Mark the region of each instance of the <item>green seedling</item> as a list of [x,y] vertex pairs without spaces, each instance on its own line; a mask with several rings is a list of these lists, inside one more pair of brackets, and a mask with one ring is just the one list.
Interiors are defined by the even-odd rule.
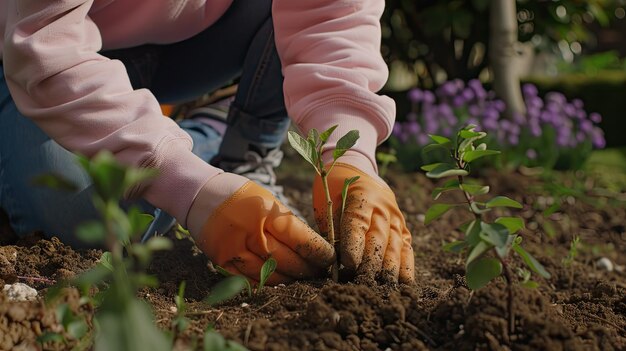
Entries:
[[[308,162],[312,165],[317,173],[321,178],[327,205],[326,210],[326,218],[327,228],[319,228],[326,231],[328,241],[335,247],[335,252],[338,253],[337,247],[338,243],[336,239],[333,217],[333,205],[328,186],[327,178],[338,159],[346,153],[351,148],[355,145],[359,137],[359,130],[351,130],[339,139],[333,152],[333,162],[327,167],[323,164],[322,155],[322,150],[329,138],[337,127],[337,124],[324,131],[320,134],[316,129],[311,129],[306,139],[294,131],[289,131],[288,138],[290,145]],[[337,259],[333,264],[331,268],[331,273],[333,281],[338,281],[339,267],[338,263],[340,258],[336,255]],[[345,181],[342,193],[347,193],[347,187],[357,179],[351,178],[355,180]]]
[[395,154],[395,149],[390,149],[392,150],[388,153],[382,152],[377,152],[376,154],[376,158],[381,164],[380,171],[379,169],[379,174],[381,178],[384,178],[388,170],[389,165],[398,161],[398,160]]
[[580,242],[580,236],[575,236],[571,241],[567,256],[561,260],[564,267],[568,269],[569,272],[568,277],[568,285],[571,286],[573,282],[573,270],[572,265],[576,258],[578,254],[578,249]]
[[175,340],[177,339],[178,335],[186,330],[189,324],[189,320],[185,317],[187,306],[184,297],[186,285],[186,281],[182,281],[179,286],[178,293],[175,297],[176,313],[175,318],[171,320],[172,339]]
[[[172,350],[173,338],[155,326],[153,311],[146,302],[137,298],[137,293],[141,288],[159,286],[156,278],[146,273],[155,251],[171,249],[172,243],[164,237],[154,237],[144,243],[138,242],[152,220],[152,216],[143,214],[138,208],[132,207],[126,212],[120,206],[121,199],[126,195],[131,194],[144,182],[153,178],[157,174],[152,170],[126,167],[117,162],[111,153],[103,151],[90,160],[84,157],[79,157],[79,163],[92,180],[94,186],[93,203],[100,215],[101,219],[87,222],[78,227],[77,236],[85,242],[104,245],[106,251],[94,267],[68,282],[61,283],[78,287],[86,300],[93,304],[96,310],[94,335],[88,347],[97,351],[106,350],[167,351]],[[83,334],[85,328],[83,323],[64,310],[57,310],[57,316],[69,334]],[[61,185],[60,189],[69,189],[69,182],[62,180],[54,181],[55,175],[46,175],[41,182],[50,185]],[[54,300],[63,285],[59,285],[50,289],[47,299]],[[184,284],[179,291],[180,297],[184,292]],[[90,297],[94,290],[98,290],[94,297]],[[177,305],[185,302],[179,298]],[[180,305],[183,311],[185,305]]]
[[[270,258],[265,261],[261,268],[259,278],[259,282],[254,291],[255,294],[259,294],[262,290],[270,276],[274,273],[277,266],[277,262],[274,258]],[[248,280],[244,276],[238,275],[234,275],[222,267],[216,265],[215,268],[217,272],[224,276],[228,278],[234,278],[232,277],[240,278],[244,286],[242,289],[245,288],[248,293],[248,297],[253,297],[253,291],[252,286]]]
[[[551,276],[540,263],[521,246],[522,237],[516,234],[524,225],[523,219],[518,217],[500,217],[490,224],[483,215],[497,207],[523,208],[519,202],[504,196],[496,196],[490,199],[478,201],[478,198],[489,193],[490,187],[468,182],[463,178],[469,175],[471,162],[482,157],[498,154],[499,151],[487,149],[486,143],[474,144],[488,135],[484,132],[475,131],[476,126],[470,125],[458,131],[454,140],[435,135],[430,135],[434,143],[425,148],[426,152],[436,149],[446,149],[451,157],[445,162],[426,165],[422,167],[428,177],[437,179],[444,178],[452,178],[434,190],[432,196],[435,201],[443,194],[450,191],[458,191],[463,194],[465,202],[461,204],[449,203],[438,203],[429,208],[425,216],[425,225],[440,217],[452,208],[464,207],[474,216],[473,220],[462,227],[465,234],[464,239],[445,244],[444,250],[452,252],[466,251],[466,279],[469,289],[476,290],[482,288],[495,278],[503,275],[507,283],[508,299],[509,329],[512,333],[514,326],[512,276],[510,265],[510,253],[515,252],[532,271],[546,278]],[[530,282],[530,275],[524,281]]]

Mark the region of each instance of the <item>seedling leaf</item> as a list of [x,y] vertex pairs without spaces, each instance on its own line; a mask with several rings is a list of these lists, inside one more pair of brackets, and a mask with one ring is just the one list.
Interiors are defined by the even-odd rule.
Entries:
[[495,223],[491,224],[483,222],[481,224],[481,230],[480,237],[484,240],[493,245],[499,248],[505,247],[509,234],[508,229],[503,225]]
[[288,131],[288,140],[291,146],[308,162],[317,170],[317,166],[315,163],[315,157],[314,155],[316,152],[309,142],[297,133],[293,131]]
[[480,236],[481,228],[481,220],[477,219],[469,223],[469,224],[465,231],[465,239],[471,247],[473,247],[477,245],[481,240]]
[[81,224],[77,227],[76,232],[77,237],[82,241],[86,243],[100,243],[104,241],[106,235],[106,231],[104,225],[100,221],[92,220],[93,221],[88,221]]
[[262,266],[260,273],[260,278],[259,283],[257,289],[257,293],[261,291],[262,291],[263,288],[267,280],[275,270],[277,265],[277,261],[274,258],[270,257],[270,258],[266,260]]
[[502,274],[502,265],[500,261],[494,258],[483,258],[474,262],[467,267],[466,276],[468,287],[473,290],[477,290],[485,286],[493,279]]
[[450,144],[443,144],[431,143],[433,144],[429,144],[423,147],[422,152],[424,154],[430,153],[431,152],[435,150],[446,150],[449,148]]
[[521,218],[517,217],[500,217],[495,220],[495,223],[497,223],[505,226],[508,230],[510,234],[514,234],[521,229],[525,228],[524,223],[524,222]]
[[429,134],[429,137],[437,144],[446,146],[450,144],[451,144],[451,140],[445,137],[437,135],[433,135]]
[[334,125],[319,135],[319,138],[322,143],[326,143],[329,138],[337,127],[338,127],[338,125]]
[[208,328],[205,332],[203,340],[203,351],[247,351],[247,349],[241,345],[231,341],[226,340],[223,336],[216,332]]
[[427,225],[434,220],[438,218],[444,214],[453,207],[456,205],[450,204],[433,204],[427,211],[425,215],[425,219],[424,224]]
[[340,157],[344,155],[346,151],[347,151],[354,146],[359,138],[359,130],[351,130],[339,139],[337,142],[335,150],[333,152],[333,157],[335,161]]
[[211,290],[210,294],[205,300],[206,304],[213,305],[225,301],[235,296],[241,292],[246,286],[246,278],[236,275],[238,276],[233,275],[224,279],[215,285]]
[[518,202],[507,197],[503,196],[496,196],[487,202],[486,205],[487,208],[500,207],[510,207],[520,209],[524,207]]
[[488,193],[491,187],[487,186],[478,185],[470,184],[462,184],[461,187],[462,189],[471,195],[483,195]]
[[433,190],[432,195],[433,200],[436,200],[445,192],[459,189],[459,181],[455,179],[452,179],[445,183],[442,187],[438,187]]
[[434,164],[430,164],[422,166],[420,168],[425,171],[430,171],[434,169],[444,163],[432,163]]
[[469,174],[466,170],[460,169],[450,164],[445,163],[441,163],[426,173],[426,176],[432,178],[441,178],[449,176],[465,176]]
[[33,178],[32,181],[32,185],[39,186],[44,186],[49,188],[64,191],[73,192],[79,189],[76,184],[60,175],[50,173],[48,174],[42,174]]
[[343,214],[345,210],[345,207],[347,195],[348,190],[350,185],[357,181],[360,177],[361,176],[353,176],[355,177],[347,178],[344,180],[344,184],[342,190],[342,200],[341,213]]
[[467,150],[469,151],[465,151],[463,158],[464,162],[471,162],[477,159],[482,157],[491,155],[500,154],[500,151],[492,150]]
[[480,241],[472,249],[466,260],[466,266],[467,266],[473,261],[479,257],[487,251],[492,247],[491,245],[484,241]]
[[514,251],[519,255],[529,268],[543,277],[547,279],[551,276],[549,272],[530,254],[518,244],[514,244],[513,247]]
[[455,241],[448,243],[443,246],[443,250],[447,252],[458,253],[464,248],[467,246],[467,242],[463,241]]

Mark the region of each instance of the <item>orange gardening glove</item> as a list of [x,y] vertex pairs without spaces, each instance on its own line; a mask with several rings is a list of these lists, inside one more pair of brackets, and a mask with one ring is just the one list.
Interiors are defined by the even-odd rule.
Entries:
[[295,279],[308,278],[323,274],[334,260],[334,253],[331,245],[304,222],[295,216],[267,190],[252,181],[248,181],[212,212],[198,233],[193,234],[197,245],[213,263],[222,267],[231,273],[244,276],[253,281],[258,281],[261,267],[269,257],[273,257],[277,262],[276,272],[268,279],[268,285],[289,282]]
[[[386,282],[395,282],[410,283],[414,282],[414,258],[410,234],[406,226],[404,218],[398,207],[394,193],[380,178],[376,179],[355,167],[344,163],[336,163],[328,177],[329,192],[333,205],[333,213],[335,225],[335,235],[338,241],[340,263],[360,280],[371,281],[377,277]],[[326,232],[326,201],[320,175],[317,175],[313,187],[313,200],[316,220],[321,231]],[[355,176],[360,177],[356,182],[350,185],[346,199],[345,211],[339,224],[338,218],[341,208],[341,194],[345,179]]]

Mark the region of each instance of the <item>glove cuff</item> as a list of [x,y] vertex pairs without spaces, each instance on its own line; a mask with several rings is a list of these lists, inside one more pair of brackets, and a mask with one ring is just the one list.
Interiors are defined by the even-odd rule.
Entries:
[[242,188],[245,183],[250,180],[242,176],[230,173],[220,173],[207,181],[202,188],[194,200],[188,214],[186,223],[189,230],[194,236],[201,232],[204,224],[209,217],[219,206],[232,197],[232,195]]

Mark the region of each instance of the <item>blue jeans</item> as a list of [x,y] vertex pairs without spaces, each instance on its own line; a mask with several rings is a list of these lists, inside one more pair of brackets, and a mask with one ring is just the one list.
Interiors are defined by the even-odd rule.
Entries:
[[[271,14],[271,0],[235,1],[222,18],[209,28],[188,40],[168,45],[146,45],[133,48],[102,52],[105,56],[123,61],[134,88],[149,88],[161,103],[173,103],[189,101],[238,79],[239,87],[228,117],[228,127],[224,137],[220,135],[212,128],[195,120],[186,120],[179,123],[180,127],[191,135],[194,143],[193,152],[207,162],[218,154],[227,154],[233,143],[245,142],[267,148],[279,147],[290,124],[283,101],[281,65],[275,49]],[[3,72],[0,72],[0,207],[8,214],[11,226],[19,236],[40,230],[47,236],[56,236],[70,245],[85,247],[74,235],[76,226],[87,220],[97,218],[98,214],[91,203],[92,183],[76,163],[75,156],[52,140],[29,119],[20,114],[8,90]],[[32,178],[45,173],[56,173],[77,184],[79,190],[73,193],[33,186]],[[151,230],[164,230],[174,219],[145,203],[140,203],[144,211],[158,214]]]

